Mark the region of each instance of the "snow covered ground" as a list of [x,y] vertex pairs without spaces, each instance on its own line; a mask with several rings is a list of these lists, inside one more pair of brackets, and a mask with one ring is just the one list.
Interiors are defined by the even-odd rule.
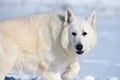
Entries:
[[[120,38],[120,1],[118,0],[0,0],[0,18],[5,18],[15,16],[24,15],[41,12],[47,12],[51,11],[56,12],[62,12],[64,11],[66,7],[71,7],[75,13],[76,14],[84,17],[89,15],[92,10],[96,10],[97,12],[97,23],[98,41],[97,46],[88,54],[87,55],[80,58],[81,71],[75,80],[120,80],[120,42],[119,44]],[[31,80],[38,80],[41,79],[38,77],[37,79],[36,75],[31,74],[27,72],[23,72],[19,71],[19,73],[18,73],[14,71],[10,74],[12,74],[12,76],[19,78],[21,78],[22,75],[22,80],[29,80],[31,79],[26,79],[31,77],[35,78]],[[6,80],[11,80],[7,78],[6,78]],[[10,75],[7,76],[10,77]]]

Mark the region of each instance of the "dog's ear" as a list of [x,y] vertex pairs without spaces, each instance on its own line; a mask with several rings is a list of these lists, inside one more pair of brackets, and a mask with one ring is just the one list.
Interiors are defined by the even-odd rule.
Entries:
[[87,19],[87,20],[90,24],[92,26],[95,28],[96,22],[96,11],[93,11]]
[[69,8],[67,8],[65,14],[65,23],[70,24],[72,21],[73,17],[73,13],[71,9]]

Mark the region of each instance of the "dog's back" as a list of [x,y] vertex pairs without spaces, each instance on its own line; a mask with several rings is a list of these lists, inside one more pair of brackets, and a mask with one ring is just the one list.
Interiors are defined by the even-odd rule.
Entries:
[[[52,45],[51,40],[51,39],[55,39],[57,37],[56,35],[61,31],[58,31],[61,26],[61,24],[59,16],[56,15],[58,14],[53,14],[49,13],[51,14],[40,14],[25,16],[17,17],[6,19],[1,19],[0,22],[0,80],[3,80],[4,74],[8,73],[15,64],[17,60],[18,62],[21,61],[17,59],[21,59],[23,63],[22,64],[26,66],[26,65],[28,66],[25,62],[29,61],[28,62],[29,65],[30,60],[31,62],[33,58],[37,58],[39,57],[33,57],[38,55],[40,56],[41,55],[41,59],[42,57],[43,56],[48,56],[48,54],[40,55],[42,54],[38,54],[38,52],[41,53],[45,53],[42,51],[46,51]],[[30,62],[31,67],[32,66]],[[30,55],[35,55],[33,56]],[[32,67],[31,69],[33,69]],[[39,49],[41,50],[38,50]]]

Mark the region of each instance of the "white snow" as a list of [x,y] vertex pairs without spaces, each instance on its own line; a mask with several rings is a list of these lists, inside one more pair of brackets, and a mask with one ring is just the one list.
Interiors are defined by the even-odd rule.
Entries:
[[108,80],[120,80],[120,79],[117,78],[119,77],[112,77]]
[[85,76],[87,77],[83,80],[94,80],[96,79],[92,76]]
[[70,7],[73,9],[75,9],[74,11],[79,15],[80,13],[85,14],[91,12],[92,10],[96,10],[98,15],[105,16],[120,16],[120,5],[119,0],[110,0],[112,1],[106,0],[46,0],[48,1],[44,0],[0,0],[0,12],[1,16],[0,17],[6,17],[18,15],[22,15],[34,13],[39,12],[45,12],[53,10],[54,11],[59,11],[65,9],[65,7],[69,6]]

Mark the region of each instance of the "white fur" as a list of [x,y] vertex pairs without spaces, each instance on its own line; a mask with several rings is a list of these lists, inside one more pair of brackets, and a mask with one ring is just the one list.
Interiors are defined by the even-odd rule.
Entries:
[[[0,20],[0,80],[3,80],[5,76],[10,70],[14,68],[17,69],[21,69],[30,71],[34,73],[40,74],[42,76],[42,80],[70,80],[74,78],[77,74],[79,72],[80,68],[79,64],[77,62],[77,58],[81,55],[77,55],[75,46],[76,46],[79,41],[82,45],[83,43],[84,54],[87,52],[95,45],[96,41],[96,36],[95,23],[96,21],[95,12],[90,15],[87,21],[79,17],[74,15],[72,11],[68,8],[65,13],[65,16],[61,14],[52,13],[42,14],[31,15],[27,16],[10,18],[8,19],[4,19]],[[66,69],[65,73],[64,71],[61,78],[60,73],[60,72],[65,69],[66,67]],[[82,35],[83,30],[84,32],[85,30],[88,34],[85,36]],[[74,37],[72,34],[72,32],[76,32],[78,36]]]

